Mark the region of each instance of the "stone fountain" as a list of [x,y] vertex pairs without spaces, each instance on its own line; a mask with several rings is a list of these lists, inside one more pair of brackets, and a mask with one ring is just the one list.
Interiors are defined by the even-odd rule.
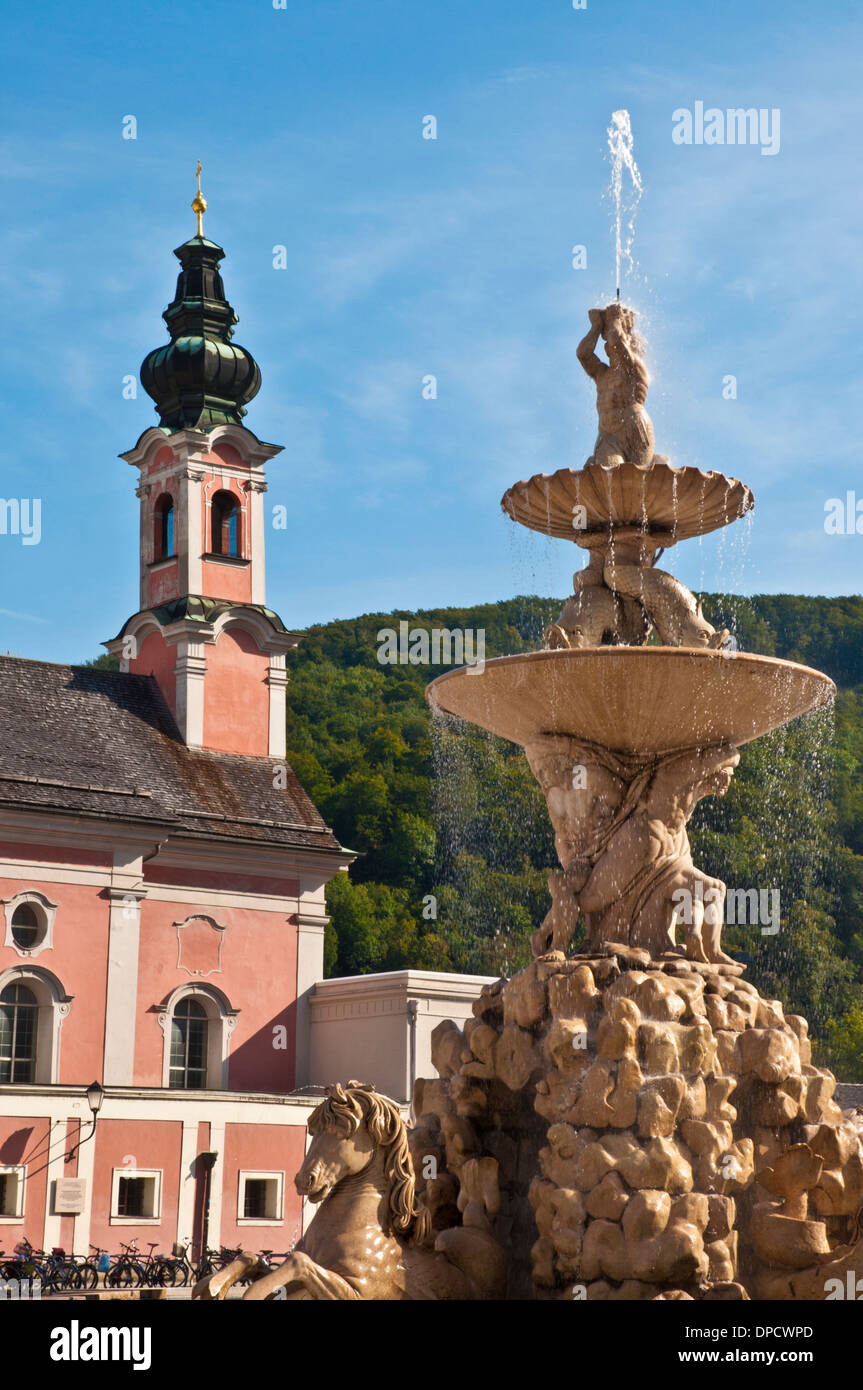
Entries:
[[[534,963],[516,976],[484,989],[463,1032],[451,1023],[439,1026],[433,1057],[440,1079],[416,1083],[412,1144],[421,1202],[445,1249],[468,1191],[486,1233],[508,1257],[506,1298],[669,1299],[824,1299],[850,1275],[863,1276],[863,1115],[842,1112],[833,1100],[835,1077],[812,1065],[806,1021],[759,995],[721,945],[726,887],[694,865],[686,825],[699,799],[726,793],[743,744],[831,701],[836,689],[825,675],[801,665],[737,651],[727,631],[713,630],[689,590],[655,564],[669,546],[729,524],[753,507],[752,492],[735,478],[672,464],[654,451],[653,426],[645,408],[648,380],[632,310],[616,303],[593,311],[577,356],[597,388],[598,439],[585,465],[513,484],[502,499],[503,510],[518,523],[589,550],[589,557],[540,651],[488,661],[483,673],[454,670],[433,681],[426,694],[432,707],[521,744],[547,799],[560,867],[548,880],[552,906],[532,941]],[[579,925],[584,929],[580,950],[567,953]],[[608,361],[596,355],[601,336]]]
[[[502,507],[517,522],[590,551],[543,649],[440,676],[426,691],[432,707],[521,744],[546,796],[560,867],[549,879],[551,908],[532,940],[533,964],[483,990],[464,1029],[446,1021],[432,1035],[437,1079],[416,1082],[412,1129],[394,1104],[365,1083],[334,1086],[310,1118],[311,1143],[295,1185],[319,1210],[295,1249],[277,1269],[250,1253],[195,1288],[196,1299],[221,1299],[237,1278],[252,1280],[245,1299],[821,1299],[854,1296],[863,1272],[863,1112],[843,1113],[833,1099],[835,1077],[812,1065],[806,1021],[759,995],[721,945],[726,886],[694,865],[686,825],[699,799],[727,792],[743,744],[833,700],[830,679],[804,666],[735,650],[727,632],[712,629],[689,590],[655,564],[665,548],[734,522],[754,505],[749,488],[718,473],[675,467],[655,452],[644,364],[633,312],[617,303],[594,311],[577,356],[596,386],[600,434],[586,465],[517,483],[504,495]],[[596,356],[601,335],[608,361]]]

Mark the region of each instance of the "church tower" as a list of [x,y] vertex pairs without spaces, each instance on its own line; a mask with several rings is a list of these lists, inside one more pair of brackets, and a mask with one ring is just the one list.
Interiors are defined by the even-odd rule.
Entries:
[[174,299],[163,314],[171,342],[150,352],[141,365],[140,382],[155,402],[160,424],[146,430],[133,449],[120,456],[140,472],[140,608],[105,647],[119,658],[122,671],[155,675],[187,746],[232,753],[283,758],[285,753],[286,653],[300,641],[266,605],[264,466],[282,447],[264,443],[242,424],[246,405],[260,390],[260,371],[249,351],[231,341],[237,316],[226,299],[219,266],[226,252],[203,236],[202,219],[207,206],[200,192],[200,164],[197,195],[192,205],[197,217],[197,234],[174,251],[181,267]]

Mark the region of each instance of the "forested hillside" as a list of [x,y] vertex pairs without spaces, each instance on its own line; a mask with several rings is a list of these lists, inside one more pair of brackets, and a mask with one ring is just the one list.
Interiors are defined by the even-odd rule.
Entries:
[[[529,958],[528,936],[547,911],[546,876],[557,863],[544,802],[519,748],[477,731],[432,720],[422,691],[446,667],[378,662],[378,632],[407,620],[411,627],[484,630],[486,658],[539,647],[543,626],[559,612],[559,602],[530,596],[471,609],[368,615],[311,629],[289,659],[288,758],[342,843],[360,854],[350,873],[330,884],[327,974],[360,973],[410,967],[495,974],[519,969]],[[780,890],[781,929],[769,936],[758,927],[726,927],[726,948],[750,957],[749,978],[768,994],[808,1017],[821,1054],[844,1080],[863,1077],[863,598],[735,597],[704,595],[705,613],[714,624],[731,627],[741,648],[807,663],[829,673],[841,689],[835,712],[802,721],[747,747],[727,798],[702,801],[689,828],[696,862],[732,887]]]

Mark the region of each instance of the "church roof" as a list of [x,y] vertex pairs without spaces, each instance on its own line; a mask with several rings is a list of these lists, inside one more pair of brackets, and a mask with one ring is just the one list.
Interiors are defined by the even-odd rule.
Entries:
[[330,851],[342,848],[288,766],[284,790],[273,786],[278,760],[186,748],[154,677],[86,667],[68,666],[0,656],[0,807],[70,813],[86,818],[146,822],[184,838],[225,839]]

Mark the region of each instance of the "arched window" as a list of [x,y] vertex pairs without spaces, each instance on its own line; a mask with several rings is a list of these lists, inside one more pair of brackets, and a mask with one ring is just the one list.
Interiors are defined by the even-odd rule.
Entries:
[[214,494],[211,506],[211,554],[239,558],[241,554],[240,515],[238,500],[232,493],[222,490]]
[[230,1036],[238,1020],[238,1011],[232,1007],[226,996],[215,986],[203,982],[194,986],[180,985],[157,1007],[158,1021],[164,1036],[162,1083],[165,1088],[186,1089],[226,1090],[228,1086]]
[[207,1083],[208,1043],[208,1015],[202,1004],[192,996],[186,996],[177,1003],[171,1019],[171,1030],[169,1076],[169,1087],[185,1089],[205,1088]]
[[157,500],[154,511],[154,560],[168,559],[174,555],[174,502],[172,497],[166,493]]
[[35,1080],[39,1005],[33,992],[22,984],[9,984],[0,993],[0,1083],[30,1083]]

